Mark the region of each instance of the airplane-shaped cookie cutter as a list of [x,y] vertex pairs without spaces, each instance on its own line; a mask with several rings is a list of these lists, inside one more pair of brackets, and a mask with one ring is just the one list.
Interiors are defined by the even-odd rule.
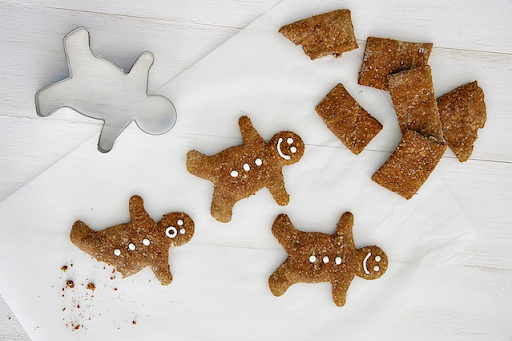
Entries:
[[98,149],[105,153],[110,151],[118,135],[134,120],[140,129],[149,134],[162,134],[170,130],[176,122],[176,111],[172,102],[164,96],[147,94],[149,70],[155,60],[152,53],[148,51],[142,53],[138,58],[128,73],[113,63],[95,54],[90,48],[90,35],[86,28],[79,26],[64,37],[63,42],[69,73],[69,77],[40,89],[35,95],[35,104],[37,114],[42,117],[46,117],[63,107],[68,107],[84,116],[104,121],[98,144]]

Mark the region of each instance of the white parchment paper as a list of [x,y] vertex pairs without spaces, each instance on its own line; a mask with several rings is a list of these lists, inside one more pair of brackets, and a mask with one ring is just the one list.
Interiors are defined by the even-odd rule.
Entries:
[[[464,247],[474,236],[474,230],[435,172],[414,198],[408,201],[372,182],[371,176],[387,158],[401,138],[394,112],[387,93],[356,85],[363,48],[343,54],[342,59],[326,58],[313,61],[276,31],[284,24],[344,6],[338,2],[284,1],[225,44],[157,92],[172,99],[178,111],[178,122],[171,132],[161,136],[146,135],[133,125],[120,135],[112,151],[103,155],[96,150],[96,136],[5,201],[0,206],[0,291],[33,340],[241,340],[307,340],[320,337],[326,340],[351,340],[356,335],[368,337],[376,333],[460,267],[465,258]],[[285,183],[291,198],[289,206],[279,207],[266,189],[236,204],[232,221],[226,225],[215,221],[209,213],[213,189],[212,184],[187,173],[184,156],[192,148],[211,155],[242,141],[237,123],[241,114],[247,114],[260,134],[267,140],[280,130],[291,130],[300,135],[306,144],[306,151],[299,163],[284,168]],[[332,301],[330,284],[295,284],[281,297],[274,297],[268,287],[268,278],[286,258],[286,253],[272,235],[270,229],[277,214],[287,213],[297,229],[333,233],[340,216],[350,210],[355,216],[354,236],[357,247],[378,244],[389,256],[389,269],[382,278],[371,282],[355,278],[348,292],[346,305],[339,309]],[[191,242],[170,252],[170,264],[174,279],[170,286],[162,287],[149,269],[124,279],[110,267],[83,253],[70,242],[69,233],[73,222],[80,219],[96,230],[128,221],[128,200],[133,193],[141,195],[151,216],[158,221],[163,214],[174,211],[185,211],[195,220],[196,232]],[[373,115],[383,123],[384,128],[359,157],[348,151],[327,128],[313,108],[339,81]],[[74,281],[73,289],[65,285],[68,279]],[[94,283],[96,290],[86,289],[89,283]]]

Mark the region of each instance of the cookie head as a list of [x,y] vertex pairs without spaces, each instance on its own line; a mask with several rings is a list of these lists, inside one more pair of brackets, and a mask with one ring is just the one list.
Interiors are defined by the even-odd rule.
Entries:
[[292,132],[286,131],[285,132],[281,132],[273,136],[272,141],[271,139],[270,144],[274,150],[278,157],[276,158],[286,165],[290,165],[299,161],[302,156],[304,152],[304,144],[301,138],[296,134]]
[[192,237],[194,233],[194,222],[187,214],[174,212],[164,215],[158,224],[158,230],[162,235],[162,239],[167,241],[171,246],[180,246],[185,244],[189,242]]
[[368,280],[376,279],[382,276],[386,272],[388,265],[388,260],[387,256],[382,249],[377,246],[366,246],[356,251],[357,253],[358,264],[356,273],[358,276]]

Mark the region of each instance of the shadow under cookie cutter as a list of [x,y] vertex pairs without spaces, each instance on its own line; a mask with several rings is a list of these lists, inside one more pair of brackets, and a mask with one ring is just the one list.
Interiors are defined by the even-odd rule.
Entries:
[[104,153],[108,152],[112,149],[115,139],[133,120],[140,129],[149,134],[163,134],[170,130],[175,124],[177,115],[173,103],[164,96],[156,95],[148,95],[147,91],[149,74],[149,70],[155,60],[152,53],[148,51],[142,53],[138,58],[128,73],[113,63],[95,54],[90,48],[90,35],[86,28],[80,27],[68,33],[63,40],[64,47],[69,73],[69,77],[40,89],[35,95],[35,104],[37,114],[42,117],[47,117],[59,109],[65,107],[70,108],[84,116],[104,121],[97,148]]

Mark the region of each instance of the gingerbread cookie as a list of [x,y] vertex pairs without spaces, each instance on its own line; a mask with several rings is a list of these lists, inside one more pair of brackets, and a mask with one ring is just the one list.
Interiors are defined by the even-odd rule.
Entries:
[[388,90],[388,84],[387,75],[422,66],[427,65],[433,44],[429,43],[415,43],[375,37],[368,37],[367,40],[360,73],[358,81],[360,85],[370,86],[382,90]]
[[430,137],[440,144],[444,141],[440,118],[435,96],[430,66],[426,66],[404,71],[394,74],[388,75],[389,87],[392,101],[395,108],[398,121],[402,134],[409,130],[415,131],[426,137]]
[[407,131],[402,137],[401,141],[396,149],[390,157],[372,177],[372,180],[384,187],[408,199],[412,198],[427,179],[438,163],[441,159],[446,149],[446,145],[437,143],[431,139],[421,135],[413,131]]
[[98,260],[114,266],[125,278],[138,272],[147,266],[151,268],[162,285],[169,285],[173,279],[168,262],[169,248],[183,245],[190,241],[194,233],[194,222],[187,214],[180,212],[175,212],[164,215],[157,224],[144,209],[142,197],[132,196],[129,202],[130,222],[114,226],[101,231],[94,231],[81,221],[76,221],[72,228],[70,236],[72,243]]
[[346,90],[342,84],[338,84],[315,108],[320,117],[322,118],[328,127],[343,143],[343,144],[355,154],[360,154],[366,146],[378,133],[382,128],[382,124],[361,107],[357,102]]
[[266,187],[279,205],[287,205],[290,197],[286,191],[282,170],[283,166],[290,165],[299,161],[304,152],[304,144],[301,138],[293,132],[285,131],[275,134],[268,144],[258,133],[247,116],[242,116],[238,121],[244,144],[231,147],[213,156],[207,156],[195,150],[188,152],[186,161],[188,170],[191,174],[212,182],[214,186],[214,190],[211,209],[212,216],[219,221],[228,223],[231,219],[233,206],[240,200],[249,197],[261,189]]
[[477,81],[463,85],[453,90],[437,99],[442,127],[448,145],[456,155],[460,162],[464,162],[468,160],[472,153],[473,149],[473,145],[478,136],[477,131],[485,126],[486,118],[486,108],[483,91],[478,85]]
[[350,51],[358,48],[351,18],[351,13],[349,9],[344,9],[318,15],[283,26],[279,31],[284,36],[297,45],[301,45],[305,53],[312,59],[314,59],[331,55],[338,57],[344,52]]
[[388,265],[387,255],[378,246],[367,246],[357,249],[354,242],[352,231],[354,219],[350,212],[345,212],[339,222],[335,233],[331,235],[317,232],[305,232],[297,230],[286,214],[282,214],[277,217],[272,228],[272,233],[287,252],[289,256],[286,260],[269,278],[269,288],[275,296],[282,296],[290,286],[296,283],[310,283],[331,282],[333,299],[337,306],[343,306],[346,301],[346,295],[353,278],[357,276],[369,280],[377,279],[386,272]]

